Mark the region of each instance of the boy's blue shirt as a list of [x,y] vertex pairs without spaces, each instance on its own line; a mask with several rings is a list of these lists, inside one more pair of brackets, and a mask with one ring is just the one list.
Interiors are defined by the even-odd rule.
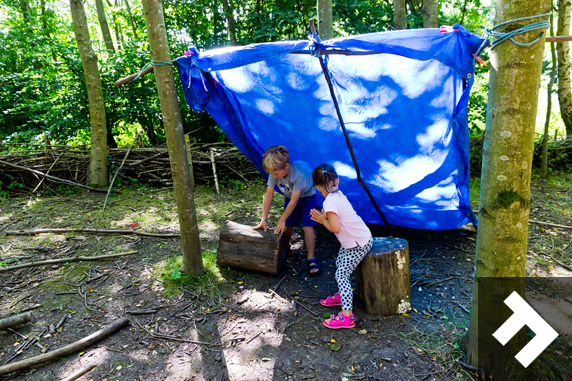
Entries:
[[293,191],[300,191],[300,198],[309,197],[315,195],[315,190],[311,176],[307,168],[299,163],[295,164],[289,161],[290,167],[290,172],[285,178],[277,179],[269,176],[267,183],[269,187],[273,187],[278,186],[282,194],[286,197],[290,199]]

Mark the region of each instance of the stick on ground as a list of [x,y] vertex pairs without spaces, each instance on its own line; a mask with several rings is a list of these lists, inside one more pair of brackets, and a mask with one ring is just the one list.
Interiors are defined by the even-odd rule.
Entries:
[[63,229],[56,228],[52,229],[40,229],[25,231],[6,231],[5,235],[32,235],[46,233],[70,233],[81,232],[103,234],[131,234],[147,236],[165,238],[173,238],[180,237],[180,234],[172,234],[150,233],[143,232],[132,230],[116,230],[94,229],[85,228],[69,229],[61,228]]
[[96,364],[92,364],[82,368],[78,371],[68,377],[65,378],[60,381],[73,381],[79,378],[92,370],[98,366]]
[[14,270],[24,268],[55,264],[71,262],[88,261],[96,261],[104,259],[136,254],[139,252],[137,251],[129,251],[131,252],[126,252],[108,255],[92,257],[82,257],[78,256],[74,257],[60,259],[35,262],[27,263],[10,267],[0,268],[0,273]]
[[32,320],[32,314],[33,313],[30,312],[26,313],[13,316],[3,319],[0,320],[0,330],[7,330],[5,329],[16,327],[21,325]]
[[88,346],[114,333],[129,323],[128,318],[121,318],[108,325],[104,328],[80,340],[68,345],[50,352],[11,364],[0,366],[0,375],[8,374],[17,371],[29,368],[50,361],[55,360],[75,352]]

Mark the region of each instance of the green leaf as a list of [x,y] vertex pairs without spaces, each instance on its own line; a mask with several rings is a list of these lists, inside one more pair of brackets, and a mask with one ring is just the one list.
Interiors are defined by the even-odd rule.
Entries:
[[337,343],[334,343],[330,345],[331,352],[332,351],[336,352],[339,351],[341,348],[341,344]]
[[323,313],[323,317],[326,318],[330,318],[332,314],[330,313]]

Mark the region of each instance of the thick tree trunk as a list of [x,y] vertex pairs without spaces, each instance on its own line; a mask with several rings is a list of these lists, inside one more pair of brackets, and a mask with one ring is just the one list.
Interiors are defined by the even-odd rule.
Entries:
[[[541,179],[546,180],[547,168],[547,151],[549,135],[549,130],[552,102],[552,90],[556,75],[556,70],[557,60],[555,47],[555,43],[551,41],[550,45],[551,49],[552,65],[550,79],[547,88],[547,109],[542,145]],[[550,17],[550,21],[551,25],[550,30],[550,35],[553,36],[554,35],[553,28],[553,16],[551,13]]]
[[274,234],[273,230],[264,231],[263,229],[254,230],[252,226],[244,225],[229,221],[221,228],[217,253],[217,264],[220,266],[228,266],[244,270],[265,273],[275,275],[279,275],[284,267],[285,261],[285,253],[287,244],[286,239],[282,239],[283,234]]
[[318,34],[319,38],[323,41],[333,38],[333,30],[332,7],[332,0],[317,0],[317,7],[318,29]]
[[137,38],[137,30],[135,25],[134,22],[130,7],[128,1],[129,0],[124,0],[125,5],[128,12],[129,18],[130,20],[130,24],[132,28],[133,33],[135,38]]
[[423,0],[422,15],[423,13],[423,24],[424,28],[438,28],[438,0]]
[[106,117],[103,96],[100,74],[98,68],[97,57],[92,49],[85,12],[83,5],[80,0],[70,0],[70,5],[73,23],[74,31],[80,54],[84,71],[89,102],[91,129],[91,147],[90,162],[88,178],[88,184],[92,184],[100,186],[108,186],[107,157],[107,138]]
[[227,20],[229,36],[230,42],[231,40],[232,45],[236,45],[237,43],[237,39],[235,25],[235,21],[229,0],[222,0],[225,13]]
[[[530,183],[538,98],[545,38],[545,34],[538,42],[529,46],[518,46],[507,40],[492,50],[490,57],[490,72],[488,106],[483,157],[479,211],[479,223],[475,264],[473,299],[470,324],[468,360],[471,365],[484,367],[485,376],[500,380],[509,380],[518,365],[513,358],[507,359],[506,354],[516,354],[525,345],[526,333],[523,329],[503,348],[491,334],[513,313],[503,302],[514,290],[524,297],[525,286],[528,228],[530,205]],[[546,13],[550,8],[549,0],[529,0],[514,2],[507,0],[497,0],[495,25],[513,19]],[[515,37],[518,42],[533,41],[540,31],[535,30]],[[511,286],[496,280],[506,278],[516,280]],[[515,29],[515,24],[509,24],[498,31],[509,31]],[[491,355],[499,345],[503,352],[497,357]],[[540,19],[529,19],[526,23],[536,22]],[[479,346],[482,350],[479,357]]]
[[[570,59],[569,42],[558,42],[556,47],[558,54],[558,96],[561,114],[566,130],[567,137],[572,135],[572,101],[570,71]],[[571,0],[558,0],[558,21],[557,36],[568,36],[570,32]]]
[[106,49],[110,55],[114,55],[115,53],[113,42],[107,21],[105,13],[104,5],[102,0],[95,0],[98,19],[100,26]]
[[407,28],[406,5],[405,0],[393,0],[393,6],[394,12],[393,25],[394,29],[399,30]]
[[383,237],[376,237],[370,252],[356,268],[356,277],[359,295],[365,305],[366,313],[380,315],[391,315],[407,313],[411,310],[411,295],[409,261],[409,249],[407,241],[401,238]]
[[[198,227],[188,164],[180,109],[173,74],[172,65],[157,65],[154,69],[166,136],[175,193],[179,217],[182,244],[183,264],[182,272],[186,275],[200,275],[203,271],[203,267]],[[160,0],[142,0],[152,59],[156,61],[171,62],[162,5]]]

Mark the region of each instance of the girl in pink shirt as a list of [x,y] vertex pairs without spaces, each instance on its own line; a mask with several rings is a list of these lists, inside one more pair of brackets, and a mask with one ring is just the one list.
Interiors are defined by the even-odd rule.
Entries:
[[373,241],[372,235],[369,229],[355,211],[345,195],[338,189],[339,179],[333,167],[327,164],[323,164],[314,169],[312,176],[314,186],[325,198],[322,210],[311,209],[312,220],[324,225],[327,229],[335,234],[341,244],[336,263],[337,269],[335,275],[338,284],[339,292],[320,301],[322,305],[329,306],[342,305],[342,311],[337,315],[333,315],[323,323],[326,327],[334,329],[355,327],[354,316],[352,310],[352,301],[353,297],[350,280],[350,276],[360,262],[370,251]]

